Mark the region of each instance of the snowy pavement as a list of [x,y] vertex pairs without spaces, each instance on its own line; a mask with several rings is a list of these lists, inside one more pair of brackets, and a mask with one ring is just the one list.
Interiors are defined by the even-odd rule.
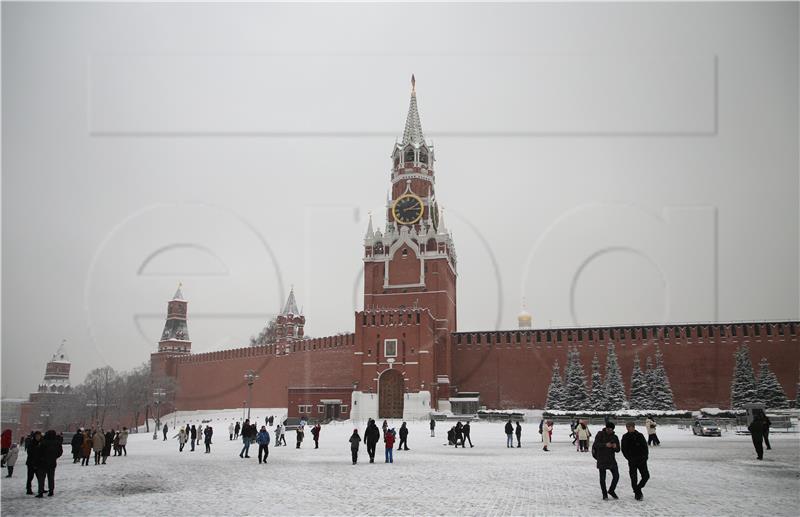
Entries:
[[[395,451],[395,464],[385,465],[380,441],[375,464],[369,464],[364,446],[360,449],[359,465],[351,465],[348,440],[354,426],[349,422],[323,426],[319,449],[315,451],[309,432],[301,450],[294,449],[294,432],[286,436],[291,447],[270,447],[269,464],[258,465],[256,447],[251,448],[251,459],[239,459],[240,441],[229,442],[226,431],[217,427],[211,454],[204,454],[202,444],[196,452],[178,452],[177,440],[155,441],[147,434],[130,435],[127,458],[109,457],[107,465],[82,467],[71,462],[68,446],[56,471],[56,497],[39,499],[25,495],[25,453],[21,453],[13,479],[2,479],[2,515],[140,515],[305,515],[309,514],[498,515],[796,515],[800,514],[800,436],[772,434],[773,451],[766,451],[764,461],[756,461],[750,437],[726,433],[720,438],[693,437],[690,430],[667,426],[659,427],[662,447],[651,448],[649,466],[651,477],[642,502],[634,501],[623,456],[617,455],[620,466],[619,500],[601,501],[597,471],[590,453],[578,453],[570,443],[568,426],[556,426],[551,453],[542,452],[536,422],[523,423],[523,448],[506,449],[503,423],[473,423],[471,432],[475,448],[457,449],[445,446],[446,423],[438,423],[436,439],[430,437],[427,422],[410,423],[409,451]],[[364,424],[357,425],[363,438]],[[399,428],[399,420],[389,424]]]

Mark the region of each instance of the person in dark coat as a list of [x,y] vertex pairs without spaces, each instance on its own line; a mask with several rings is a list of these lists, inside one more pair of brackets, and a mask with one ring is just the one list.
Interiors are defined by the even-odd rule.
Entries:
[[319,437],[321,429],[321,428],[320,424],[316,424],[311,430],[311,432],[315,445],[314,449],[318,449],[319,441]]
[[26,465],[27,469],[26,490],[26,494],[33,495],[32,484],[33,479],[36,475],[37,470],[37,466],[41,461],[42,448],[41,444],[43,437],[40,431],[32,433],[33,437],[27,444],[27,454]]
[[237,420],[234,430],[234,440],[238,439],[238,436],[240,432],[241,428],[240,424]]
[[205,453],[211,453],[211,448],[210,446],[212,442],[213,430],[212,426],[206,426],[203,432],[204,436]]
[[758,460],[763,460],[763,445],[764,425],[765,423],[762,417],[757,416],[748,427],[757,455]]
[[197,434],[197,430],[195,425],[192,425],[189,431],[190,438],[191,452],[195,452],[195,444],[198,438]]
[[83,443],[83,433],[80,428],[73,436],[70,443],[71,447],[71,451],[73,456],[73,463],[78,463],[81,459],[81,447]]
[[367,427],[364,434],[364,442],[367,447],[367,451],[370,459],[370,463],[374,463],[374,461],[376,450],[376,446],[381,436],[380,430],[377,426],[374,419],[369,419]]
[[352,462],[353,466],[357,464],[358,454],[359,447],[361,442],[361,438],[358,433],[358,429],[354,429],[353,433],[349,440],[351,450]]
[[398,450],[410,450],[407,446],[407,442],[408,430],[406,422],[403,422],[398,432],[400,440],[398,446]]
[[101,452],[102,458],[102,464],[106,464],[106,461],[109,455],[110,456],[114,438],[115,434],[113,429],[105,433],[105,442]]
[[[650,477],[647,465],[649,450],[648,444],[642,433],[638,432],[635,428],[635,423],[631,421],[626,423],[627,432],[623,436],[621,442],[621,452],[628,462],[629,468],[629,473],[632,487],[636,500],[643,500],[642,488],[643,489]],[[639,473],[641,474],[641,480],[637,482],[637,478]]]
[[[521,434],[522,430],[521,425],[519,421],[517,421],[516,424],[515,432],[517,440],[517,448],[521,448]],[[513,447],[513,443],[512,441],[512,445]]]
[[9,451],[11,446],[12,440],[12,429],[4,429],[0,438],[0,454],[2,455],[2,459],[0,462],[0,467],[5,466],[5,456]]
[[459,420],[454,429],[454,442],[456,449],[459,444],[464,447],[463,425]]
[[45,434],[40,445],[40,451],[36,465],[36,473],[38,484],[38,491],[37,498],[42,498],[44,493],[44,483],[46,477],[48,482],[48,496],[53,496],[55,484],[54,478],[57,460],[63,453],[62,441],[54,430],[48,430]]
[[165,423],[162,429],[163,435],[163,441],[166,441],[167,439],[168,427],[166,423]]
[[767,450],[771,450],[771,446],[769,440],[769,433],[771,422],[769,418],[764,413],[763,418],[763,437],[765,446]]
[[250,424],[248,418],[244,423],[241,429],[241,434],[243,443],[243,447],[240,453],[240,458],[249,458],[249,448],[251,443],[250,430]]
[[[615,426],[613,422],[607,422],[603,431],[599,432],[596,437],[592,447],[592,456],[596,459],[603,499],[607,499],[610,494],[614,499],[618,499],[615,490],[619,477],[618,467],[616,462],[615,455],[620,449],[620,444],[618,438],[613,431]],[[612,471],[612,481],[610,487],[606,490],[606,470]]]
[[513,437],[514,429],[510,418],[505,425],[505,433],[507,437],[507,448],[509,448],[513,447]]
[[431,437],[435,437],[435,429],[436,423],[434,419],[435,418],[431,418],[429,426],[430,426],[431,436]]
[[447,435],[448,439],[448,444],[446,445],[455,445],[456,443],[456,435],[455,426],[452,426],[448,431]]
[[468,440],[470,444],[471,448],[474,447],[471,441],[470,434],[471,429],[470,428],[470,424],[468,420],[464,425],[462,429],[463,436],[462,441],[462,448],[465,447],[465,442]]

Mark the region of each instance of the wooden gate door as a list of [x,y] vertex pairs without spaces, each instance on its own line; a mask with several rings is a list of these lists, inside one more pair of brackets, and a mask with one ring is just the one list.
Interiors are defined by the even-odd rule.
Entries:
[[379,410],[378,418],[382,419],[391,418],[403,418],[404,388],[404,380],[402,374],[397,370],[393,369],[389,369],[380,376],[379,383]]

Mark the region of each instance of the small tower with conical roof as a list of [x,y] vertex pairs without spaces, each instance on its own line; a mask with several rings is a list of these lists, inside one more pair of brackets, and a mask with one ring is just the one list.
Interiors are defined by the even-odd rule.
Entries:
[[170,353],[172,355],[185,355],[191,353],[191,342],[189,336],[187,324],[187,307],[188,303],[184,298],[182,291],[182,284],[179,285],[172,300],[168,301],[167,313],[167,317],[160,341],[158,345],[158,351]]
[[291,345],[296,342],[304,340],[304,332],[305,318],[297,307],[293,286],[283,308],[275,320],[276,342],[276,352],[287,353],[291,351]]

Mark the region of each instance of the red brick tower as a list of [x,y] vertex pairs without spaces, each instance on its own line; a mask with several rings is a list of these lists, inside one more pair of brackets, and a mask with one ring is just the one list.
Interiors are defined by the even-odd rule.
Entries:
[[275,321],[275,329],[276,353],[286,354],[291,352],[294,344],[304,339],[304,330],[305,318],[298,309],[296,304],[294,292],[292,287],[288,298],[281,312],[277,317]]
[[174,363],[168,360],[172,357],[191,354],[191,343],[188,332],[187,321],[187,308],[188,302],[184,299],[180,283],[172,300],[168,301],[167,317],[161,338],[158,344],[158,352],[151,354],[151,372],[163,375],[175,376]]
[[452,238],[441,217],[435,191],[434,148],[424,138],[417,106],[414,76],[403,140],[395,143],[391,156],[391,194],[387,202],[385,231],[374,230],[371,216],[364,242],[364,311],[356,314],[356,361],[354,375],[353,417],[408,418],[424,415],[433,408],[449,409],[451,358],[450,334],[457,330],[456,297],[456,253]]

